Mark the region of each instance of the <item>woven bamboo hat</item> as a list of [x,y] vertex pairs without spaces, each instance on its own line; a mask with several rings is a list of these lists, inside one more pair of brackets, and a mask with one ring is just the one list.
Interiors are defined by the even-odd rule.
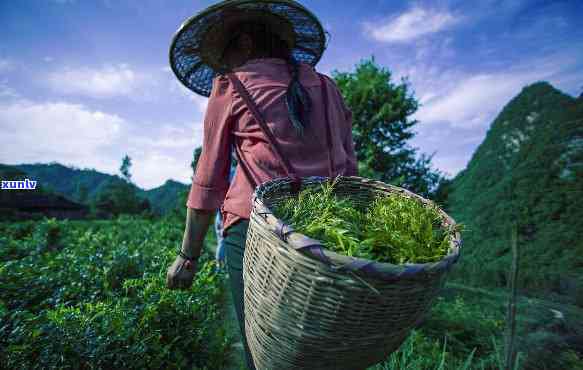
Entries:
[[171,68],[180,81],[188,88],[198,94],[209,97],[212,87],[212,82],[215,76],[227,72],[228,68],[222,61],[223,52],[239,23],[247,21],[258,21],[266,24],[288,44],[294,58],[299,62],[303,62],[315,66],[320,59],[326,47],[326,36],[322,25],[314,14],[294,0],[226,0],[209,7],[182,23],[172,40],[169,55]]

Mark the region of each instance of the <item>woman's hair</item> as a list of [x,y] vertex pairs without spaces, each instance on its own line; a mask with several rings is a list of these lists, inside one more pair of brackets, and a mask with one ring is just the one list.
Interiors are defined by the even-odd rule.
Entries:
[[273,33],[267,24],[258,22],[244,22],[235,26],[238,32],[227,45],[225,51],[229,50],[229,48],[236,47],[239,37],[243,34],[249,35],[253,42],[253,49],[248,59],[265,58],[280,58],[286,60],[292,78],[288,87],[285,98],[290,119],[298,134],[303,135],[303,131],[309,124],[309,117],[311,109],[311,102],[306,91],[299,81],[299,64],[292,55],[289,45],[274,32]]

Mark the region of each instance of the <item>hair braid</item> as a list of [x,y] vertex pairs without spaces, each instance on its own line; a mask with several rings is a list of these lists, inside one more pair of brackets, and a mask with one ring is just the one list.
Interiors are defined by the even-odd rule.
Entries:
[[[238,25],[237,30],[238,34],[235,39],[242,33],[246,33],[252,38],[254,45],[254,49],[249,58],[280,58],[286,60],[291,79],[286,92],[285,99],[290,120],[298,135],[302,136],[305,128],[309,126],[309,118],[311,110],[311,102],[306,90],[301,84],[299,80],[300,64],[293,56],[288,44],[283,40],[265,24],[260,22],[244,22]],[[227,47],[231,47],[234,43]]]
[[290,71],[291,79],[290,83],[288,86],[285,98],[289,116],[292,124],[300,136],[303,136],[304,129],[309,126],[309,117],[311,109],[311,102],[305,89],[301,84],[299,80],[299,64],[291,54],[288,60],[288,67]]

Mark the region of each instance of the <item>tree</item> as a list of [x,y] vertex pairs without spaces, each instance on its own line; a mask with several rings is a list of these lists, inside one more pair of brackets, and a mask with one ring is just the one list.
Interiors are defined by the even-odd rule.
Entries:
[[352,112],[353,124],[353,134],[360,175],[403,187],[423,196],[432,196],[443,177],[441,173],[431,168],[431,161],[433,154],[429,156],[423,154],[417,158],[417,149],[407,145],[407,141],[414,137],[415,133],[411,129],[418,121],[411,119],[411,115],[418,109],[418,103],[412,92],[406,79],[397,84],[391,81],[391,72],[377,65],[373,57],[369,60],[363,60],[356,67],[355,72],[342,72],[334,71],[332,75],[341,91],[347,106]]
[[444,211],[449,212],[449,205],[448,200],[451,187],[453,180],[444,178],[440,183],[438,187],[435,191],[433,195],[433,201],[437,203]]
[[135,185],[131,182],[131,159],[127,154],[123,157],[120,169],[123,178],[116,177],[111,181],[98,193],[94,203],[95,208],[115,216],[122,214],[138,214],[149,211],[151,208],[149,201],[138,196],[137,189]]
[[133,184],[118,178],[116,178],[106,185],[102,191],[98,193],[95,202],[96,208],[100,210],[116,216],[122,214],[139,214],[146,210],[150,210],[150,203],[145,199],[141,198],[137,195],[136,188]]
[[127,154],[123,157],[122,162],[122,164],[120,168],[120,173],[121,171],[122,176],[128,183],[131,182],[131,175],[130,170],[132,163],[131,164],[131,159]]

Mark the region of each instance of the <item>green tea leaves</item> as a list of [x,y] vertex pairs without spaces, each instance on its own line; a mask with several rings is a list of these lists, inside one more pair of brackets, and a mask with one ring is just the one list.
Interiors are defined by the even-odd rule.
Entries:
[[396,264],[436,262],[447,255],[452,237],[460,227],[446,229],[441,226],[442,217],[437,206],[424,204],[418,200],[403,195],[393,194],[376,197],[365,210],[360,209],[349,197],[342,197],[335,194],[338,178],[331,182],[324,183],[317,187],[305,189],[296,197],[285,200],[276,207],[275,215],[293,226],[295,230],[320,241],[329,249],[340,254]]

